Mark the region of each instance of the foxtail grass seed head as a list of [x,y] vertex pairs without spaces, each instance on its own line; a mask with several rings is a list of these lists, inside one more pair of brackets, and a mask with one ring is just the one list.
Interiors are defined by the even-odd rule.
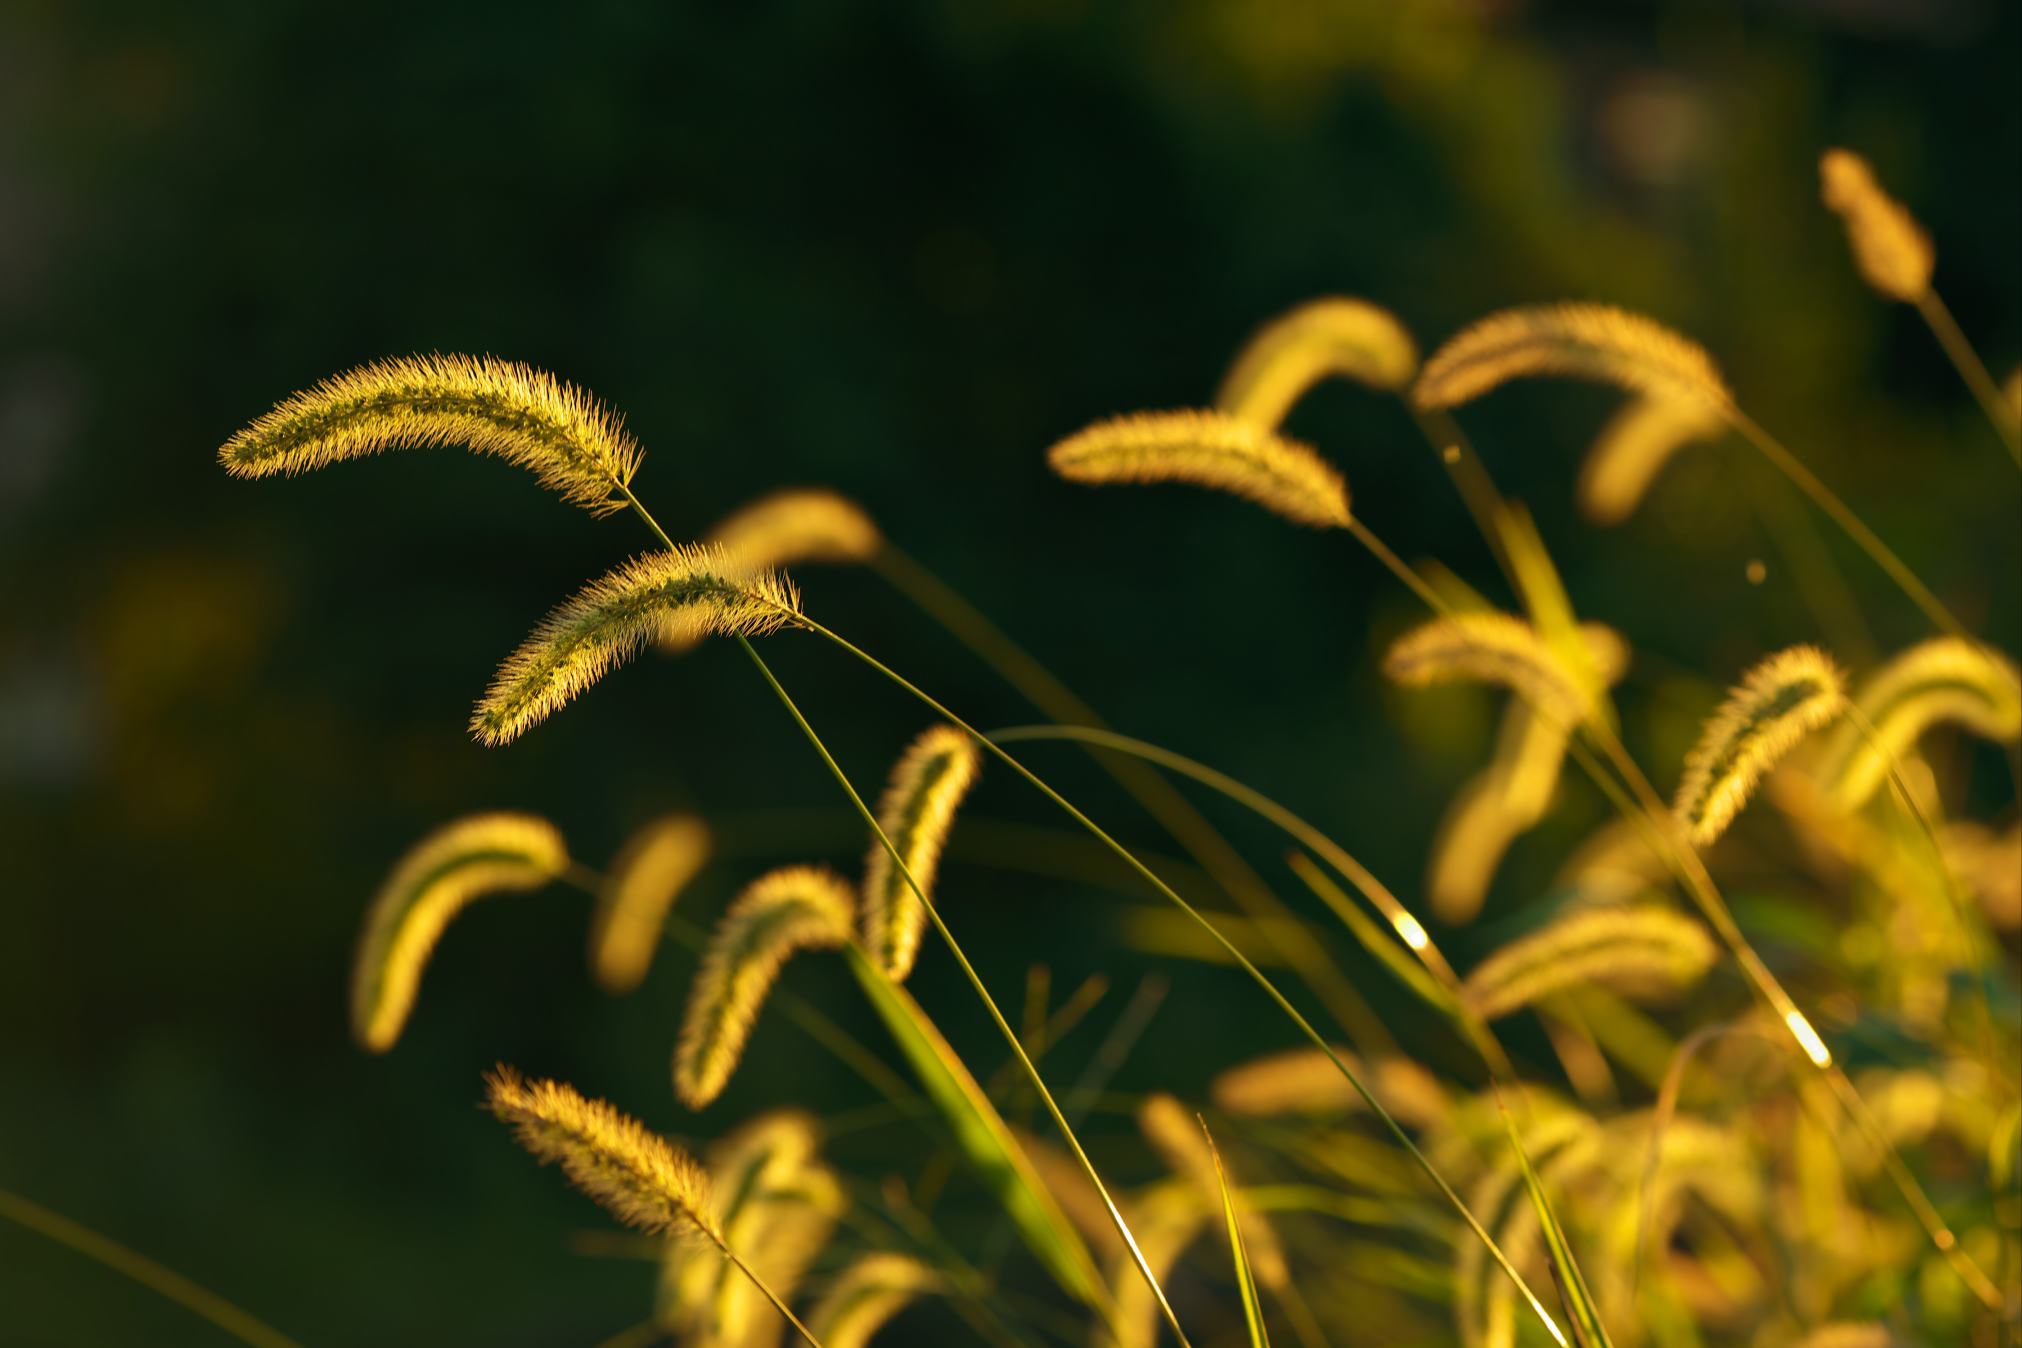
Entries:
[[[1210,1084],[1210,1098],[1222,1112],[1248,1117],[1275,1117],[1289,1115],[1335,1116],[1367,1110],[1366,1101],[1342,1075],[1331,1058],[1316,1047],[1299,1047],[1262,1056],[1222,1071]],[[1446,1089],[1430,1072],[1402,1055],[1383,1055],[1363,1064],[1351,1051],[1336,1045],[1334,1055],[1351,1067],[1392,1115],[1407,1125],[1426,1128],[1444,1117],[1451,1103]]]
[[[922,892],[931,900],[940,857],[957,809],[980,769],[980,755],[970,736],[952,726],[935,725],[917,737],[895,764],[878,809],[878,822]],[[875,960],[894,981],[903,981],[913,968],[928,915],[882,843],[874,839],[867,853],[864,872],[862,919],[863,943]]]
[[1390,679],[1406,687],[1423,687],[1458,681],[1492,683],[1510,688],[1544,717],[1566,728],[1584,717],[1592,706],[1577,677],[1530,624],[1501,612],[1463,612],[1434,619],[1396,639],[1385,656],[1383,670]]
[[1717,411],[1731,404],[1731,396],[1715,363],[1700,345],[1645,317],[1611,306],[1587,303],[1563,303],[1508,310],[1485,317],[1452,338],[1425,362],[1412,395],[1420,408],[1439,409],[1462,405],[1518,377],[1559,376],[1611,384],[1650,398],[1696,402]]
[[885,1324],[921,1296],[939,1291],[943,1287],[939,1275],[918,1260],[903,1254],[880,1252],[861,1257],[842,1272],[807,1317],[809,1331],[826,1348],[865,1348]]
[[1675,813],[1694,845],[1705,846],[1716,840],[1749,799],[1760,778],[1807,735],[1836,719],[1844,707],[1842,674],[1830,658],[1815,646],[1799,645],[1770,656],[1752,668],[1703,727],[1697,745],[1688,756],[1674,804]]
[[604,1101],[585,1098],[571,1086],[550,1080],[526,1081],[511,1067],[500,1066],[487,1076],[488,1106],[493,1114],[512,1127],[521,1144],[541,1161],[559,1164],[573,1184],[625,1224],[655,1235],[698,1234],[721,1240],[707,1174],[691,1157]]
[[1702,925],[1684,914],[1658,903],[1616,907],[1579,907],[1568,910],[1541,929],[1508,943],[1481,963],[1463,982],[1463,999],[1480,1017],[1495,1020],[1569,987],[1591,984],[1634,997],[1666,997],[1690,987],[1710,968],[1718,951]]
[[1949,636],[1928,640],[1897,656],[1861,686],[1853,701],[1860,714],[1839,724],[1823,756],[1818,777],[1840,808],[1851,810],[1864,804],[1884,783],[1891,765],[1904,759],[1928,730],[1940,724],[1955,724],[1985,738],[2010,745],[2022,737],[2022,675],[2008,658],[1975,641]]
[[234,475],[247,478],[297,473],[389,450],[457,445],[501,458],[534,472],[541,483],[569,501],[602,515],[628,505],[627,489],[643,455],[615,415],[583,391],[531,367],[486,356],[430,355],[385,360],[356,368],[290,397],[227,441],[218,453],[222,465]]
[[[1156,1183],[1136,1194],[1131,1221],[1138,1253],[1154,1279],[1164,1285],[1184,1252],[1220,1218],[1219,1199],[1211,1206],[1190,1179],[1180,1178]],[[1160,1338],[1160,1308],[1150,1286],[1142,1276],[1128,1251],[1111,1265],[1111,1285],[1116,1288],[1114,1325],[1117,1348],[1156,1348]]]
[[1340,474],[1308,445],[1276,434],[1255,422],[1216,411],[1182,410],[1131,414],[1098,422],[1055,444],[1048,452],[1049,465],[1064,479],[1089,484],[1185,481],[1248,499],[1296,523],[1319,527],[1344,527],[1350,519],[1348,490]]
[[1930,238],[1905,208],[1882,189],[1866,160],[1850,151],[1836,148],[1826,151],[1820,162],[1821,193],[1824,203],[1842,218],[1860,275],[1880,294],[1913,304],[1928,293],[1935,260]]
[[395,1044],[414,1005],[422,975],[434,946],[451,921],[469,902],[493,893],[530,891],[544,886],[569,864],[561,834],[543,818],[519,813],[487,813],[459,819],[429,834],[400,860],[382,886],[366,918],[354,965],[351,1004],[352,1031],[359,1044],[374,1052],[385,1052]]
[[772,871],[746,887],[721,919],[694,982],[674,1062],[675,1091],[689,1108],[702,1109],[719,1095],[735,1069],[756,1018],[784,962],[800,949],[840,947],[850,939],[855,897],[846,882],[825,867],[795,866]]
[[[1194,1114],[1168,1093],[1156,1093],[1147,1097],[1138,1109],[1137,1120],[1142,1134],[1175,1175],[1195,1185],[1204,1203],[1217,1209],[1221,1202],[1221,1183],[1215,1157]],[[1289,1285],[1290,1278],[1283,1247],[1271,1225],[1254,1211],[1239,1207],[1241,1233],[1257,1279],[1266,1286],[1281,1289]]]
[[1316,384],[1330,377],[1345,377],[1382,391],[1399,392],[1409,385],[1417,369],[1417,345],[1402,324],[1388,311],[1358,299],[1334,296],[1305,303],[1270,321],[1247,342],[1232,364],[1215,399],[1220,411],[1275,429],[1301,397]]
[[641,556],[616,568],[555,609],[499,669],[492,684],[473,712],[469,730],[483,743],[496,747],[517,738],[638,652],[654,636],[672,630],[692,630],[711,635],[762,635],[799,620],[799,599],[790,582],[776,572],[747,567],[714,547],[691,545]]
[[1603,427],[1586,456],[1577,483],[1577,501],[1584,515],[1598,525],[1620,524],[1636,511],[1659,472],[1679,450],[1694,442],[1716,436],[1723,425],[1703,401],[1640,397],[1627,402]]
[[682,891],[705,866],[711,853],[711,838],[705,823],[694,815],[675,813],[657,818],[632,835],[613,863],[599,894],[589,937],[589,963],[598,983],[609,993],[622,994],[636,989],[646,975],[654,953],[663,939],[665,919]]
[[884,545],[882,532],[862,508],[838,492],[816,488],[794,488],[774,492],[752,502],[720,521],[705,540],[754,567],[787,567],[803,563],[858,564],[870,561]]

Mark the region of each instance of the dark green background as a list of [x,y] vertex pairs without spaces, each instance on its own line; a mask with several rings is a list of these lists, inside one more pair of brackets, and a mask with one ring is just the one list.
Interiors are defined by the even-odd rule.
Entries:
[[[730,1095],[700,1120],[674,1104],[665,1071],[688,969],[674,950],[628,1001],[597,993],[581,967],[585,903],[563,891],[480,906],[450,932],[399,1049],[370,1060],[347,1040],[344,983],[360,913],[391,858],[435,821],[481,807],[548,811],[594,864],[658,808],[813,811],[806,825],[745,827],[768,851],[726,862],[683,905],[699,921],[771,858],[853,860],[861,845],[830,784],[732,647],[639,664],[510,750],[482,751],[460,729],[494,663],[556,599],[647,539],[554,503],[524,473],[450,452],[392,456],[295,482],[234,483],[215,467],[214,446],[281,395],[364,359],[413,351],[487,351],[548,366],[620,407],[649,452],[636,486],[677,535],[778,484],[836,485],[1116,721],[1262,785],[1334,831],[1410,899],[1444,798],[1488,751],[1486,701],[1407,702],[1379,686],[1369,644],[1412,616],[1390,580],[1354,548],[1203,493],[1087,491],[1051,479],[1040,457],[1050,440],[1116,410],[1202,403],[1251,325],[1301,298],[1346,291],[1392,306],[1428,345],[1495,306],[1579,296],[1632,305],[1708,342],[1750,406],[1845,494],[1971,623],[2016,649],[2016,476],[1915,316],[1866,292],[1816,194],[1815,155],[1834,142],[1866,152],[1937,238],[1939,286],[2000,374],[2022,353],[2022,118],[2015,93],[2022,9],[1990,0],[1568,6],[1188,1],[1128,5],[160,4],[7,1],[0,33],[0,1183],[152,1253],[312,1344],[586,1344],[646,1314],[651,1268],[569,1252],[567,1234],[606,1224],[476,1110],[479,1071],[498,1059],[572,1079],[672,1131],[701,1138],[776,1102],[842,1110],[865,1094],[789,1026],[767,1020]],[[1628,527],[1597,532],[1571,509],[1574,467],[1614,395],[1553,385],[1505,392],[1463,416],[1504,488],[1533,506],[1582,610],[1637,641],[1625,725],[1662,787],[1714,684],[1771,647],[1819,635],[1744,496],[1780,489],[1736,446],[1691,451]],[[959,862],[942,886],[952,920],[1010,1003],[1036,960],[1064,987],[1103,969],[1117,988],[1059,1061],[1071,1074],[1143,972],[1163,967],[1174,990],[1117,1085],[1197,1093],[1213,1068],[1288,1041],[1283,1025],[1227,973],[1120,950],[1110,897]],[[1345,467],[1362,514],[1401,550],[1494,580],[1439,470],[1395,404],[1330,386],[1293,423]],[[213,1344],[209,1328],[65,1251],[0,1225],[0,1343]],[[869,575],[807,570],[808,604],[984,725],[1027,719],[1018,701]],[[872,784],[923,716],[808,638],[767,647],[852,772]],[[1574,785],[1549,825],[1517,847],[1483,925],[1448,939],[1465,958],[1530,898],[1601,804]],[[944,954],[929,953],[915,989],[980,1063],[1001,1056]],[[1833,547],[1884,650],[1923,635],[1915,611],[1835,538]],[[1135,841],[1157,836],[1069,750],[1031,755]],[[917,1139],[896,1127],[837,1144],[855,1173],[913,1172]],[[879,1043],[838,969],[807,960],[789,982]],[[975,818],[1055,823],[1001,773],[985,773]],[[1117,1119],[1091,1128],[1127,1180],[1150,1174]],[[1282,891],[1276,838],[1229,823]],[[945,1207],[958,1232],[978,1210],[959,1183]],[[1456,1063],[1450,1043],[1405,1029],[1414,1049]],[[1382,977],[1351,951],[1342,962],[1380,998]],[[965,1332],[927,1311],[917,1342]]]

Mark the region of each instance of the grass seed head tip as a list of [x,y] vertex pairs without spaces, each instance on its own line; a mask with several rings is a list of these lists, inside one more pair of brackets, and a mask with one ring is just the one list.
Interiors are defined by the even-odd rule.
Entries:
[[226,470],[241,478],[293,474],[389,450],[455,445],[502,458],[529,470],[566,500],[600,514],[622,508],[642,455],[616,415],[583,391],[533,367],[490,357],[440,354],[383,360],[355,368],[288,398],[225,442],[218,455]]

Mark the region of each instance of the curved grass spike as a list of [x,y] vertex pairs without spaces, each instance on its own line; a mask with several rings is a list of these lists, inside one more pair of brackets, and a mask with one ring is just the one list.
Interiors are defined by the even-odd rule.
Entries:
[[[1220,1206],[1220,1162],[1215,1150],[1205,1136],[1197,1115],[1191,1113],[1173,1096],[1160,1092],[1146,1097],[1140,1104],[1136,1116],[1140,1132],[1176,1176],[1193,1184],[1204,1203]],[[1284,1249],[1270,1223],[1259,1214],[1245,1209],[1237,1218],[1243,1241],[1259,1281],[1276,1290],[1289,1287],[1291,1279]]]
[[1843,708],[1843,679],[1836,665],[1818,648],[1802,644],[1774,654],[1752,668],[1703,727],[1697,745],[1688,756],[1673,808],[1693,844],[1704,847],[1717,839],[1748,800],[1761,776],[1808,734],[1835,719]]
[[1216,395],[1216,406],[1225,413],[1274,429],[1303,395],[1322,380],[1339,375],[1379,390],[1399,392],[1407,388],[1418,368],[1416,342],[1394,315],[1375,305],[1351,297],[1329,297],[1306,302],[1271,320],[1250,338],[1232,362]]
[[866,1348],[872,1337],[890,1320],[918,1298],[942,1290],[942,1280],[935,1271],[911,1256],[881,1251],[858,1259],[842,1272],[809,1314],[810,1326],[830,1348]]
[[1888,298],[1914,304],[1929,292],[1935,256],[1929,236],[1902,205],[1881,188],[1866,160],[1847,150],[1836,148],[1825,151],[1819,162],[1822,201],[1843,220],[1858,269],[1870,286]]
[[1709,970],[1718,952],[1703,926],[1684,914],[1658,903],[1627,906],[1574,907],[1540,928],[1501,947],[1470,972],[1463,985],[1463,997],[1483,1019],[1496,1020],[1568,988],[1590,983],[1625,995],[1669,996],[1693,984]]
[[1338,472],[1306,444],[1280,436],[1255,422],[1215,411],[1181,410],[1130,414],[1098,422],[1055,444],[1047,453],[1049,465],[1064,479],[1089,484],[1183,481],[1244,497],[1296,523],[1318,527],[1347,527],[1351,519],[1347,486]]
[[[979,753],[968,736],[948,725],[931,727],[914,740],[894,766],[878,810],[878,820],[912,878],[927,894],[932,895],[940,855],[958,807],[980,769]],[[861,920],[863,943],[890,977],[901,982],[910,974],[927,921],[926,910],[912,894],[882,844],[874,839],[865,861]]]
[[[1221,1071],[1210,1081],[1209,1096],[1224,1113],[1245,1117],[1338,1116],[1366,1107],[1360,1096],[1347,1086],[1326,1054],[1306,1046],[1267,1054]],[[1369,1062],[1363,1070],[1394,1117],[1423,1130],[1445,1116],[1450,1104],[1446,1088],[1429,1072],[1408,1058],[1395,1055]],[[1352,1062],[1354,1056],[1337,1047],[1336,1054]]]
[[1582,464],[1575,492],[1580,509],[1590,521],[1603,525],[1620,524],[1636,511],[1657,475],[1678,451],[1695,442],[1712,438],[1725,431],[1725,423],[1698,400],[1641,396],[1625,403],[1601,429]]
[[1456,681],[1488,682],[1507,686],[1566,728],[1581,722],[1592,706],[1578,676],[1568,668],[1548,643],[1526,622],[1501,612],[1459,612],[1435,618],[1394,641],[1383,661],[1384,674],[1404,686],[1421,687]]
[[487,1106],[495,1116],[512,1127],[520,1143],[543,1163],[557,1163],[575,1186],[625,1224],[654,1235],[674,1237],[699,1236],[720,1244],[721,1228],[707,1174],[694,1159],[605,1101],[588,1099],[566,1084],[550,1080],[525,1080],[515,1069],[501,1065],[486,1075]]
[[2022,410],[1996,386],[1994,379],[1932,285],[1935,257],[1930,238],[1907,209],[1881,187],[1867,161],[1850,151],[1836,148],[1826,151],[1820,161],[1821,196],[1825,204],[1843,220],[1859,274],[1881,295],[1915,306],[2017,462],[2022,465]]
[[640,556],[612,570],[554,610],[499,669],[489,690],[476,706],[469,727],[474,736],[491,747],[512,741],[637,653],[653,636],[670,631],[720,635],[757,635],[799,621],[799,600],[790,582],[774,571],[750,568],[716,548],[692,545]]
[[[849,1204],[836,1175],[818,1160],[819,1128],[812,1116],[790,1109],[766,1113],[743,1125],[710,1149],[707,1166],[719,1206],[726,1245],[740,1252],[779,1295],[789,1299]],[[656,1321],[668,1328],[693,1331],[692,1341],[722,1348],[754,1348],[777,1343],[777,1331],[750,1282],[735,1277],[730,1267],[693,1244],[670,1243],[663,1257]]]
[[369,910],[354,963],[350,1011],[354,1036],[368,1050],[384,1053],[396,1042],[415,1002],[423,970],[441,934],[469,902],[493,893],[530,891],[546,885],[568,866],[566,847],[559,832],[545,820],[529,814],[491,813],[466,817],[439,828],[413,847],[395,866]]
[[784,962],[802,948],[836,948],[849,942],[855,901],[847,881],[822,867],[795,866],[772,871],[752,883],[735,900],[720,921],[693,984],[673,1067],[675,1091],[691,1109],[703,1109],[720,1094],[736,1067],[756,1017]]
[[757,1288],[813,1348],[822,1347],[765,1282],[725,1242],[707,1173],[693,1158],[605,1101],[586,1098],[568,1084],[547,1080],[526,1081],[515,1069],[502,1065],[486,1075],[488,1109],[511,1127],[522,1146],[544,1163],[557,1163],[575,1186],[626,1225],[664,1238],[705,1238]]
[[701,818],[684,812],[660,816],[637,831],[625,844],[600,887],[589,936],[589,963],[595,978],[608,993],[621,994],[633,991],[643,980],[662,937],[665,920],[682,891],[705,866],[711,853],[711,836]]
[[1733,399],[1715,363],[1702,347],[1652,320],[1613,306],[1585,303],[1563,303],[1506,310],[1489,316],[1461,331],[1427,359],[1412,394],[1421,409],[1446,409],[1464,404],[1516,378],[1555,375],[1608,383],[1648,397],[1699,402],[1717,410],[1731,406]]
[[525,467],[564,499],[602,516],[629,504],[628,487],[643,453],[622,427],[621,419],[583,391],[529,366],[483,356],[429,355],[383,360],[342,373],[286,400],[229,439],[219,450],[219,460],[232,475],[249,478],[302,472],[388,450],[460,445]]
[[1917,645],[1893,659],[1859,688],[1853,704],[1874,732],[1869,737],[1855,721],[1841,725],[1829,741],[1817,775],[1838,806],[1851,810],[1863,805],[1884,782],[1893,763],[1905,757],[1927,730],[1941,723],[1953,723],[1990,740],[2011,745],[2022,738],[2022,675],[2011,660],[1983,645],[1953,637],[1940,637]]
[[855,564],[870,562],[884,547],[884,537],[876,524],[859,505],[831,489],[816,488],[788,488],[758,498],[721,520],[704,539],[753,567],[776,568],[802,563]]

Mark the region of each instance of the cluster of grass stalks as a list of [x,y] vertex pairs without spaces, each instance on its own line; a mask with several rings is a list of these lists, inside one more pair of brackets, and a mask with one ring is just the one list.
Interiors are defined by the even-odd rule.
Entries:
[[[369,365],[288,400],[225,445],[222,462],[241,476],[290,473],[381,450],[456,443],[508,459],[596,513],[630,510],[656,545],[565,600],[504,663],[470,719],[483,743],[507,745],[642,652],[679,653],[712,636],[736,643],[862,823],[870,851],[854,877],[821,856],[752,876],[709,934],[678,914],[682,893],[714,860],[708,819],[678,815],[649,823],[599,875],[539,818],[491,813],[450,822],[398,862],[368,917],[357,958],[353,1023],[363,1048],[394,1049],[438,938],[471,900],[560,882],[591,895],[590,972],[614,995],[638,988],[664,940],[699,952],[671,1083],[684,1108],[704,1111],[732,1078],[755,1021],[774,1007],[887,1100],[878,1125],[913,1130],[933,1176],[959,1164],[998,1214],[997,1233],[966,1249],[903,1182],[843,1174],[823,1158],[824,1126],[790,1102],[734,1126],[700,1115],[701,1159],[570,1086],[492,1071],[487,1102],[524,1145],[644,1237],[661,1270],[627,1343],[862,1345],[913,1315],[931,1340],[1018,1344],[1396,1343],[1837,1346],[2016,1342],[2022,1307],[2022,1051],[2014,961],[2022,848],[2014,806],[1974,819],[1946,754],[1964,738],[1999,745],[2015,778],[2022,681],[1802,459],[1755,421],[1708,351],[1652,319],[1594,303],[1517,308],[1471,325],[1426,357],[1398,318],[1359,299],[1327,298],[1271,321],[1237,356],[1213,406],[1112,417],[1060,440],[1045,461],[1079,484],[1185,482],[1232,495],[1365,549],[1426,612],[1376,660],[1403,690],[1458,681],[1508,697],[1503,734],[1428,845],[1424,911],[1350,852],[1360,820],[1323,829],[1205,764],[1121,734],[834,492],[791,490],[744,508],[694,545],[669,539],[631,486],[641,455],[610,413],[552,376],[490,359],[434,357]],[[1643,764],[1623,741],[1613,697],[1635,670],[1634,636],[1583,619],[1528,514],[1501,496],[1454,414],[1516,379],[1595,380],[1627,395],[1579,473],[1578,502],[1601,525],[1632,514],[1674,454],[1723,440],[1769,459],[1933,627],[1931,638],[1867,669],[1801,643],[1710,676],[1734,684],[1682,762]],[[1179,947],[1223,963],[1282,1031],[1218,1070],[1200,1099],[1101,1092],[1112,1062],[1060,1093],[1050,1043],[1101,994],[1009,1019],[941,909],[962,882],[938,864],[980,770],[1020,780],[1114,857],[1117,881],[1168,907]],[[1310,387],[1338,376],[1402,401],[1467,505],[1502,573],[1467,584],[1434,560],[1407,563],[1352,506],[1341,468],[1281,425]],[[807,564],[867,566],[996,668],[1045,720],[988,735],[819,619],[783,572]],[[873,807],[753,642],[798,632],[888,678],[926,720]],[[1874,288],[1921,311],[2012,452],[2022,411],[1996,387],[1932,290],[1932,244],[1854,155],[1829,153],[1823,191]],[[1487,952],[1455,965],[1507,848],[1576,790],[1611,814]],[[1203,880],[1186,895],[1012,753],[1078,743],[1163,826]],[[905,981],[938,943],[1004,1039],[1003,1071],[959,1055]],[[1773,941],[1728,900],[1732,875],[1760,877],[1766,856],[1844,932],[1836,951]],[[878,1054],[778,983],[792,958],[842,961],[892,1043]],[[1424,1023],[1467,1067],[1437,1073],[1408,1057],[1344,970],[1342,951],[1366,952]],[[1174,783],[1282,830],[1299,893],[1280,895]],[[1133,1114],[1144,1146],[1093,1157],[1079,1135],[1093,1103]],[[1043,1129],[1008,1122],[1011,1101],[1036,1101]],[[2008,467],[1988,459],[1989,490],[2015,491]],[[1112,1038],[1127,1053],[1134,1008]]]

